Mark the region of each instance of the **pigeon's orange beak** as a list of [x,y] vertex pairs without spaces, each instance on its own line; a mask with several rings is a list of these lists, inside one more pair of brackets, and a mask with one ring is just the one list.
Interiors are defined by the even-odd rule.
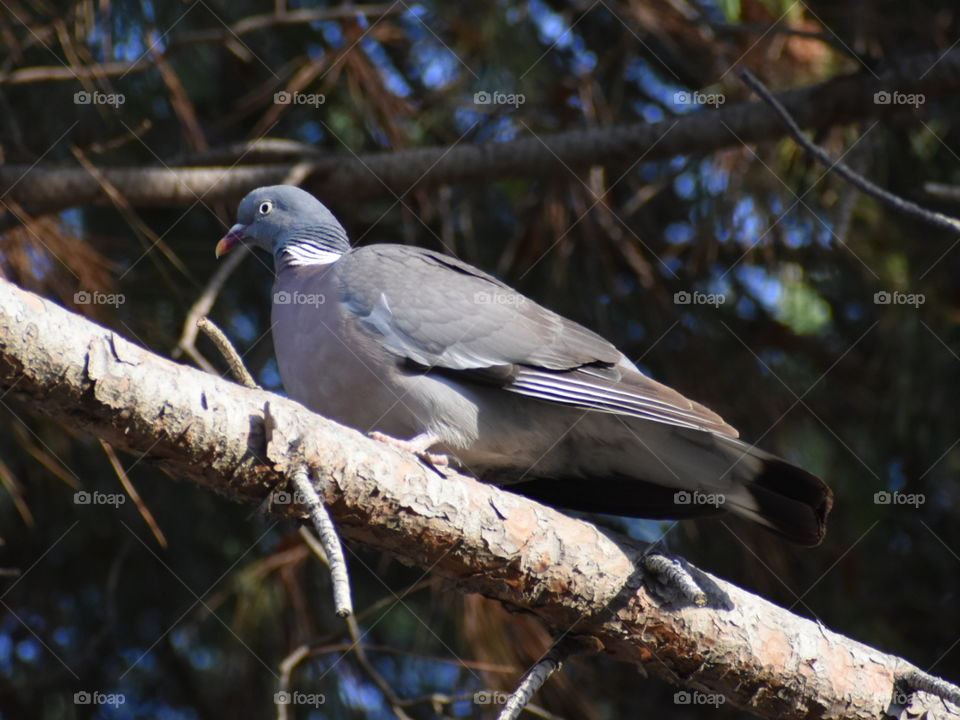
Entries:
[[242,242],[243,235],[246,229],[245,225],[239,223],[234,225],[222,239],[220,239],[215,248],[215,254],[218,259],[229,252]]

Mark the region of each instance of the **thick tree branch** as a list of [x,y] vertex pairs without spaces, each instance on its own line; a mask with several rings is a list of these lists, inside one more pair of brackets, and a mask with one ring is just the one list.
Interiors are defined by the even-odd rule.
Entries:
[[[225,167],[176,167],[98,168],[104,180],[121,189],[132,206],[190,206],[202,198],[203,202],[235,201],[253,187],[285,183],[302,176],[306,188],[326,201],[406,192],[414,183],[426,186],[487,180],[512,176],[544,177],[555,171],[580,170],[598,165],[625,166],[642,157],[649,161],[689,154],[699,154],[782,137],[786,131],[776,112],[762,102],[744,102],[661,121],[549,134],[528,132],[521,139],[505,142],[436,147],[361,155],[300,151],[283,162],[275,151],[272,164]],[[874,94],[882,91],[925,94],[927,103],[939,96],[960,91],[960,47],[941,56],[925,55],[898,59],[878,77],[867,70],[778,95],[778,100],[802,128],[819,130],[892,112],[904,112],[899,106],[874,102]],[[81,204],[106,202],[102,184],[82,168],[54,168],[43,166],[6,165],[0,168],[0,194],[24,206],[33,214]],[[245,157],[241,155],[221,160],[228,165]]]
[[[298,404],[268,392],[246,388],[158,356],[42,298],[0,280],[0,391],[33,410],[101,437],[115,447],[140,454],[172,475],[247,503],[258,503],[299,457],[310,462],[319,491],[346,537],[392,554],[401,561],[430,569],[466,592],[477,592],[532,612],[557,632],[593,636],[614,659],[634,663],[665,679],[725,697],[726,702],[762,716],[795,719],[881,718],[898,701],[911,701],[910,712],[930,711],[930,717],[960,717],[958,710],[921,690],[908,699],[895,684],[915,669],[910,664],[835,633],[703,572],[695,575],[710,597],[706,607],[662,602],[638,569],[644,546],[499,489],[453,473],[441,478],[413,457],[311,413]],[[291,517],[302,515],[302,507],[274,505],[273,511]],[[263,427],[268,403],[271,428]]]

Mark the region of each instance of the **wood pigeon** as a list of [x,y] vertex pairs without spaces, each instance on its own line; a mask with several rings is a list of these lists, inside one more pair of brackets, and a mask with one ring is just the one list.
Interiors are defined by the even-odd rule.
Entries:
[[492,276],[456,258],[430,250],[395,244],[376,244],[352,249],[345,231],[333,214],[310,194],[292,185],[254,189],[240,203],[237,222],[215,248],[218,257],[244,242],[272,253],[275,265],[272,330],[279,371],[287,394],[312,410],[361,431],[397,439],[408,450],[449,455],[474,476],[560,508],[646,518],[682,518],[731,511],[802,545],[816,545],[823,539],[832,491],[816,476],[737,439],[739,433],[714,412],[641,373],[632,362],[601,336],[535,303]]

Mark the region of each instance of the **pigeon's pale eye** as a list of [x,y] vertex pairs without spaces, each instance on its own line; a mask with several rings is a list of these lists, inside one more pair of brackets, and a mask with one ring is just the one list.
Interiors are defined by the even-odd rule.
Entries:
[[265,201],[260,204],[259,209],[259,213],[262,215],[266,215],[270,213],[273,209],[273,203],[270,201]]

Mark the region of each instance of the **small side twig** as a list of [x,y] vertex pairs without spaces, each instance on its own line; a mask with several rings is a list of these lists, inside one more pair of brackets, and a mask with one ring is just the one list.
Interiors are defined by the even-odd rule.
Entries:
[[828,171],[835,172],[860,190],[888,206],[942,228],[960,233],[960,221],[944,214],[926,209],[910,201],[893,194],[870,181],[839,160],[834,158],[825,150],[808,139],[783,105],[775,98],[761,81],[747,69],[742,69],[739,74],[742,80],[767,104],[777,113],[786,126],[791,136],[813,157],[827,167]]
[[942,679],[915,668],[910,668],[896,674],[895,682],[909,692],[918,690],[927,692],[960,707],[960,688]]
[[132,499],[144,521],[157,541],[160,547],[167,548],[169,543],[149,508],[140,496],[125,470],[112,446],[100,438],[100,444],[126,492]]
[[290,700],[289,695],[292,671],[312,652],[309,645],[301,645],[286,657],[280,665],[280,674],[278,686],[278,691],[275,695],[274,700],[277,711],[277,720],[288,720],[288,708]]
[[290,475],[290,480],[301,501],[307,509],[327,559],[332,579],[334,602],[336,614],[341,617],[350,617],[353,611],[348,572],[341,542],[333,521],[327,509],[314,488],[305,465],[301,465]]
[[657,552],[654,550],[643,555],[641,559],[641,564],[646,571],[653,575],[674,594],[679,594],[682,598],[698,607],[704,607],[708,601],[706,593],[700,588],[680,561]]
[[205,288],[188,312],[183,325],[181,336],[172,354],[175,359],[185,353],[202,369],[208,372],[216,372],[213,367],[197,350],[195,344],[198,331],[198,323],[200,319],[209,314],[215,301],[226,282],[250,251],[248,246],[242,245],[229,254],[213,275]]
[[[335,611],[338,616],[345,617],[352,615],[353,611],[348,572],[341,542],[335,525],[326,507],[314,488],[306,464],[301,464],[290,475],[289,480],[302,503],[306,508],[316,531],[331,574]],[[249,388],[259,388],[244,365],[242,359],[224,333],[208,317],[201,317],[197,322],[198,327],[207,334],[227,360],[233,373],[240,383]]]
[[531,699],[542,687],[548,678],[561,667],[566,660],[573,655],[598,652],[599,647],[597,642],[575,635],[567,635],[556,641],[537,663],[525,674],[520,683],[504,704],[497,720],[516,720],[524,709],[528,707]]
[[249,388],[255,388],[259,387],[245,366],[239,354],[219,327],[206,317],[201,317],[196,324],[214,343],[227,361],[234,376],[240,383]]

